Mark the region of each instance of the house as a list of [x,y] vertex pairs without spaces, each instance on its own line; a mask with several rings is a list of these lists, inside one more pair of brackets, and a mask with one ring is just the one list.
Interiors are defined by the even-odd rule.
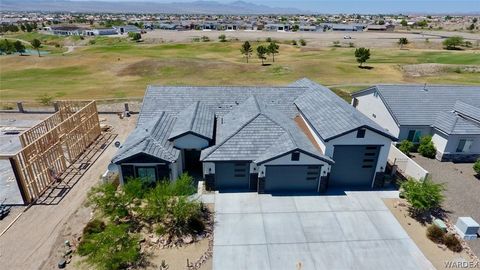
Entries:
[[51,26],[47,27],[42,28],[48,32],[49,32],[54,35],[67,36],[77,36],[84,35],[84,31],[88,30],[87,29],[82,27],[72,26]]
[[183,172],[187,172],[197,178],[204,178],[208,186],[217,190],[253,190],[261,193],[290,192],[312,192],[325,191],[327,187],[366,187],[381,186],[390,144],[395,137],[352,107],[328,89],[307,79],[303,79],[285,87],[184,87],[148,86],[136,129],[131,133],[112,160],[119,168],[121,183],[128,181],[128,177],[142,177],[152,182],[166,178],[174,180]]
[[313,32],[317,31],[317,26],[311,25],[300,25],[299,27],[299,31],[306,32]]
[[269,31],[275,31],[280,32],[289,31],[290,29],[290,25],[286,24],[278,24],[272,23],[270,24],[266,24],[264,28],[264,30]]
[[430,135],[437,149],[436,158],[441,161],[471,162],[480,157],[480,86],[436,85],[377,85],[354,93],[352,102],[353,106],[401,140],[409,140],[417,144],[421,136]]
[[393,32],[395,28],[396,27],[392,24],[386,24],[384,25],[368,25],[366,29],[368,31],[386,32]]
[[116,35],[117,33],[116,29],[112,28],[94,28],[96,29],[87,30],[83,33],[87,36],[94,36],[111,35]]
[[133,25],[125,25],[121,26],[113,26],[113,27],[117,32],[117,34],[124,35],[122,34],[135,33],[141,33],[141,30],[137,27]]

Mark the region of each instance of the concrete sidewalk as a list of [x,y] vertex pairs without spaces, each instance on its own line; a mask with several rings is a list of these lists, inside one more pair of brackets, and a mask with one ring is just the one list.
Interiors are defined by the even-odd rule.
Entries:
[[261,195],[254,193],[224,193],[215,195],[216,222],[214,236],[213,270],[227,269],[280,269],[296,270],[301,263],[301,270],[318,269],[434,269],[384,204],[381,197],[398,197],[398,191],[360,191],[358,192],[346,192],[346,195],[299,196],[274,196],[265,194]]

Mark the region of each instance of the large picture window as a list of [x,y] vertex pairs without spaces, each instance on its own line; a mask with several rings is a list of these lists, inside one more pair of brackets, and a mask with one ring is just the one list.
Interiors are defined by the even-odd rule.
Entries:
[[460,152],[465,153],[470,152],[470,149],[473,143],[473,140],[467,139],[461,139],[460,141],[459,139],[459,144],[458,144],[456,152]]
[[136,167],[136,169],[137,177],[142,179],[142,180],[150,183],[154,183],[156,180],[156,168],[154,167]]
[[421,135],[421,131],[419,130],[410,130],[408,134],[407,140],[408,140],[415,143],[418,142],[419,142]]

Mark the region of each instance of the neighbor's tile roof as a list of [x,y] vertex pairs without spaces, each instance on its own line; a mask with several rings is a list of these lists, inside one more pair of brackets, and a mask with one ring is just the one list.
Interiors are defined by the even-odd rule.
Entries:
[[437,118],[433,124],[433,127],[440,130],[445,133],[449,135],[453,134],[464,135],[473,135],[480,134],[480,123],[465,118],[453,112],[440,112],[437,117]]
[[201,160],[205,161],[250,160],[259,163],[296,149],[300,149],[328,162],[333,162],[330,158],[322,155],[311,143],[306,136],[300,131],[291,118],[277,110],[272,106],[260,103],[255,96],[251,96],[246,101],[224,116],[223,123],[218,124],[217,144],[202,151]]
[[222,116],[230,111],[239,104],[243,102],[250,96],[255,95],[260,103],[264,103],[274,107],[293,118],[297,112],[293,103],[296,98],[309,89],[302,87],[242,87],[234,86],[202,87],[148,86],[145,95],[138,122],[139,125],[150,119],[159,113],[163,111],[176,114],[183,110],[192,103],[199,101],[204,104],[218,116]]
[[163,160],[169,162],[173,162],[177,160],[179,154],[179,150],[173,148],[173,143],[167,140],[175,122],[175,117],[168,113],[162,112],[156,117],[147,121],[141,125],[136,127],[136,128],[127,138],[124,144],[119,149],[117,153],[112,159],[112,163],[119,163],[138,154],[146,154]]
[[399,125],[421,125],[428,126],[432,125],[437,118],[438,114],[443,111],[452,111],[456,102],[460,100],[476,107],[480,107],[480,86],[439,85],[377,85],[368,89],[373,89],[377,91],[394,118]]
[[215,117],[214,113],[204,104],[199,101],[196,101],[179,113],[177,115],[175,123],[172,131],[169,137],[170,141],[171,140],[188,133],[192,133],[210,140],[213,139],[213,131],[214,127]]
[[376,123],[361,113],[352,106],[344,101],[329,89],[310,80],[306,79],[302,79],[291,85],[296,86],[307,87],[313,90],[306,93],[295,100],[296,105],[302,114],[322,139],[327,141],[338,136],[362,127],[366,127],[383,135],[395,139],[395,137]]

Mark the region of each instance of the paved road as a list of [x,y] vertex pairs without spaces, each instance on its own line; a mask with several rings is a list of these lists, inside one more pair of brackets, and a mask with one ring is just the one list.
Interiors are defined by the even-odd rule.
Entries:
[[298,264],[302,265],[302,270],[315,269],[413,269],[435,269],[424,256],[383,203],[381,197],[399,197],[396,191],[368,192],[349,192],[345,195],[315,196],[282,196],[260,195],[253,193],[225,193],[215,195],[216,224],[214,234],[213,270],[226,269],[259,269],[292,270],[299,269]]

